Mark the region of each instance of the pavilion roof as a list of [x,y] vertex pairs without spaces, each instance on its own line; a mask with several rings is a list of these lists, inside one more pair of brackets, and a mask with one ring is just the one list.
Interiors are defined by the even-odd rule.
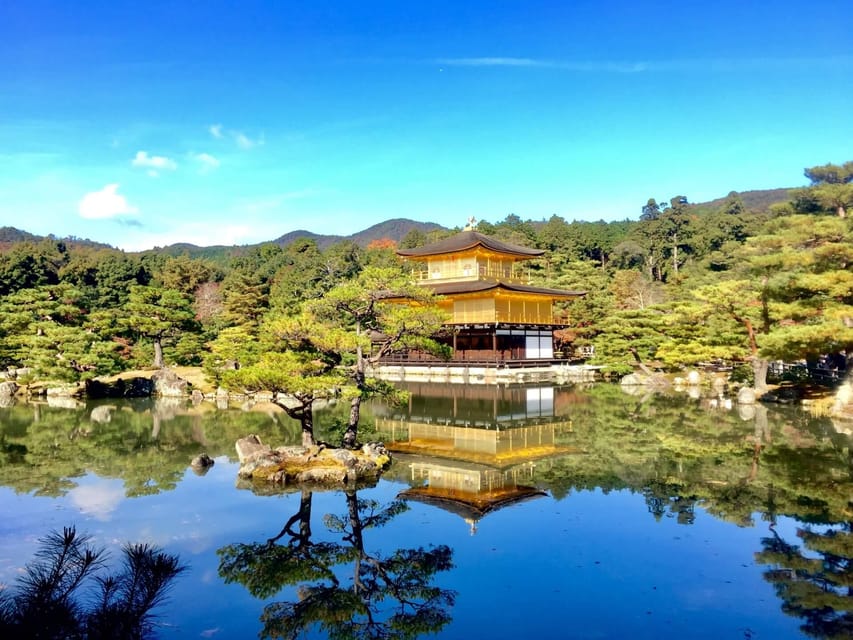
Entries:
[[535,257],[544,254],[545,250],[533,249],[500,241],[472,230],[466,230],[450,237],[418,248],[397,250],[397,254],[403,257],[425,257],[445,254],[456,253],[475,248],[479,246],[498,253],[526,258]]

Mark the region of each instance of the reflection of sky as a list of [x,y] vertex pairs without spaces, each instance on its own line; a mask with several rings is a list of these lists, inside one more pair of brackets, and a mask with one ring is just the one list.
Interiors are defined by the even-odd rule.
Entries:
[[[639,491],[576,491],[559,501],[549,498],[516,504],[489,514],[479,522],[476,536],[462,518],[434,506],[412,502],[409,510],[382,527],[365,530],[365,547],[388,556],[397,549],[446,544],[454,549],[454,570],[436,576],[436,585],[459,591],[451,625],[437,640],[462,637],[721,638],[751,637],[780,639],[800,637],[798,619],[786,617],[753,555],[761,549],[761,538],[770,535],[767,523],[755,517],[755,527],[737,527],[697,509],[694,525],[681,525],[670,512],[655,521]],[[169,604],[156,613],[167,626],[158,629],[158,637],[257,638],[264,601],[255,600],[242,585],[221,582],[217,550],[228,544],[261,542],[276,534],[299,506],[300,493],[260,496],[235,488],[237,465],[222,456],[205,476],[197,476],[188,468],[173,491],[126,499],[122,480],[87,475],[73,480],[78,486],[57,499],[21,494],[0,486],[0,582],[10,581],[33,555],[40,535],[72,524],[110,550],[114,567],[121,543],[150,542],[178,555],[189,570],[176,581]],[[324,514],[345,515],[346,505],[342,492],[314,493],[311,522],[314,542],[341,540],[323,525]],[[359,491],[359,497],[386,504],[409,485],[383,480],[376,488]],[[523,396],[530,409],[552,408],[552,396],[540,392]],[[780,518],[776,531],[788,542],[797,543],[795,520]],[[273,602],[294,594],[294,588],[286,588]]]
[[68,498],[84,515],[91,516],[100,521],[108,521],[121,502],[124,498],[123,484],[120,480],[99,478],[91,475],[85,477],[76,487],[68,492]]

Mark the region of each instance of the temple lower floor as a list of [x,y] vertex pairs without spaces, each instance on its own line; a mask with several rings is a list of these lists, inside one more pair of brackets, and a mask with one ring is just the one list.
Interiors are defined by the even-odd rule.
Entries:
[[[451,325],[447,332],[436,339],[452,348],[452,356],[448,364],[456,363],[494,365],[537,363],[569,360],[570,351],[555,343],[554,331],[562,327],[554,325],[514,325],[497,323],[490,325]],[[384,362],[415,363],[446,362],[428,353],[410,351],[408,352],[397,352],[382,360]]]

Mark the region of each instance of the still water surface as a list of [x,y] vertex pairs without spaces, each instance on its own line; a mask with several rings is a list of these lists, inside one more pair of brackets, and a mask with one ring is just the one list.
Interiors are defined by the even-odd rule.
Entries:
[[[434,629],[439,637],[704,638],[846,638],[853,628],[853,533],[853,456],[847,427],[789,407],[724,408],[709,400],[654,395],[635,397],[603,383],[588,388],[415,385],[406,407],[372,407],[364,420],[395,451],[394,464],[377,486],[347,492],[265,492],[237,486],[233,441],[251,432],[274,445],[298,442],[298,425],[264,405],[250,411],[151,401],[63,407],[20,404],[0,410],[0,581],[12,582],[47,531],[72,524],[115,552],[126,541],[149,541],[179,555],[190,569],[175,582],[169,603],[158,610],[160,638],[273,638],[303,624],[309,637],[385,637],[413,637]],[[328,437],[347,407],[323,410],[318,427]],[[200,451],[215,457],[216,465],[202,476],[187,465]]]

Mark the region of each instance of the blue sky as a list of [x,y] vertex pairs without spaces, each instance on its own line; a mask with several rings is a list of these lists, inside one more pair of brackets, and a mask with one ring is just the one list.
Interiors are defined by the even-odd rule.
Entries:
[[725,195],[728,191],[803,185],[803,167],[853,159],[853,49],[849,0],[577,1],[279,2],[168,1],[164,2],[0,0],[0,222],[36,233],[86,237],[132,250],[182,241],[198,244],[241,244],[270,240],[295,229],[346,235],[395,216],[461,227],[469,216],[496,222],[513,213],[533,220],[559,214],[568,220],[636,219],[649,196],[664,199],[680,193],[697,202]]

